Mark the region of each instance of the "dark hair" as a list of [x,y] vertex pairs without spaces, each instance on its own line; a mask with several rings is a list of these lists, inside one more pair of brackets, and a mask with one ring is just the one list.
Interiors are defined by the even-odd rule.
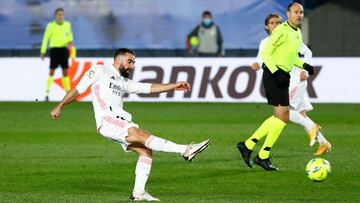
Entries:
[[[265,25],[266,27],[269,23],[270,19],[275,18],[279,18],[281,22],[282,20],[281,16],[275,13],[272,13],[268,15],[265,20]],[[265,31],[269,34],[270,34],[268,29],[265,27]]]
[[302,5],[302,4],[296,1],[294,1],[288,5],[287,10],[288,11],[290,11],[291,7],[296,4],[298,4]]
[[202,17],[206,16],[204,15],[210,15],[208,16],[212,17],[212,15],[210,11],[206,10],[202,13]]
[[57,13],[62,11],[63,13],[64,11],[64,9],[60,7],[56,9],[54,13],[54,14],[58,14]]
[[125,55],[127,53],[131,54],[135,56],[136,56],[134,51],[130,49],[126,48],[121,48],[117,50],[114,54],[114,61],[116,57],[120,55]]

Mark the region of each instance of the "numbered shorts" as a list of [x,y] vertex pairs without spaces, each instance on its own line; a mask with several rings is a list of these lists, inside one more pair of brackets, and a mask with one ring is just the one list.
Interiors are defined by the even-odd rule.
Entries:
[[302,111],[310,111],[314,108],[313,107],[306,96],[306,93],[307,83],[301,83],[294,86],[290,86],[289,90],[290,105],[291,109],[292,109],[299,112]]
[[135,123],[131,121],[126,120],[121,117],[108,116],[104,116],[102,121],[102,125],[99,127],[98,132],[105,137],[120,144],[126,153],[129,150],[127,150],[129,143],[127,143],[125,139],[128,135],[128,129],[132,127],[140,127]]

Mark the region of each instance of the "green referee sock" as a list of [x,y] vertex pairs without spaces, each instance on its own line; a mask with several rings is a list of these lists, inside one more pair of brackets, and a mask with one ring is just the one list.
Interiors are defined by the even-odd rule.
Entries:
[[262,159],[265,159],[269,158],[270,154],[270,150],[277,140],[283,129],[286,125],[286,123],[279,119],[275,117],[272,118],[270,125],[268,135],[266,138],[262,148],[259,153],[259,157]]
[[66,76],[62,77],[62,82],[63,86],[66,91],[70,91],[71,87],[70,86],[70,80],[69,76]]
[[255,146],[258,141],[259,140],[268,134],[270,125],[274,117],[275,116],[270,116],[272,117],[267,118],[262,124],[253,134],[249,139],[245,141],[245,144],[248,149],[252,150]]
[[46,88],[46,94],[47,98],[49,95],[50,89],[53,82],[53,76],[48,76]]

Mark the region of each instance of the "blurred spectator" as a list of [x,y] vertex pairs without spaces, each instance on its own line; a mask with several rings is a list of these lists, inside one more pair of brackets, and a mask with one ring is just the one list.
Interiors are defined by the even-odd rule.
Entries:
[[41,49],[40,53],[42,61],[44,59],[46,51],[50,40],[50,68],[49,75],[47,81],[45,102],[49,100],[49,94],[51,86],[53,82],[53,78],[56,68],[61,64],[63,76],[62,79],[63,86],[66,91],[70,91],[70,80],[68,76],[67,71],[69,66],[68,64],[69,54],[68,45],[70,50],[74,50],[72,42],[73,40],[73,35],[71,26],[70,22],[64,20],[64,8],[57,8],[55,11],[55,20],[48,23],[43,37]]
[[202,22],[198,25],[188,34],[186,44],[187,50],[189,55],[201,56],[205,57],[224,56],[224,51],[222,47],[223,41],[219,26],[214,23],[211,12],[209,11],[204,11],[202,15]]

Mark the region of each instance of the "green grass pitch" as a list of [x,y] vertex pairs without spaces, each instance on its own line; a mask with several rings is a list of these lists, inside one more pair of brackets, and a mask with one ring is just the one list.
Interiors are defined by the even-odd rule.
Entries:
[[[192,162],[186,162],[177,154],[155,152],[151,174],[147,186],[147,191],[165,202],[360,202],[360,104],[314,104],[315,109],[308,115],[322,125],[322,131],[334,146],[332,152],[322,157],[331,162],[332,171],[328,179],[320,183],[310,181],[305,174],[305,165],[311,159],[316,147],[308,148],[308,140],[304,131],[300,126],[290,123],[286,127],[272,151],[272,163],[281,170],[277,172],[267,172],[257,167],[250,169],[245,166],[235,146],[250,135],[272,112],[271,107],[265,104],[221,103],[125,103],[125,109],[133,114],[133,120],[143,128],[157,135],[179,143],[187,143],[200,141],[206,138],[211,138],[212,144]],[[68,106],[63,110],[60,120],[54,121],[50,120],[49,112],[56,103],[23,103],[1,102],[0,107],[0,202],[126,202],[132,190],[134,179],[134,167],[137,159],[135,153],[125,153],[119,145],[104,138],[96,132],[92,107],[90,103],[75,103]]]

